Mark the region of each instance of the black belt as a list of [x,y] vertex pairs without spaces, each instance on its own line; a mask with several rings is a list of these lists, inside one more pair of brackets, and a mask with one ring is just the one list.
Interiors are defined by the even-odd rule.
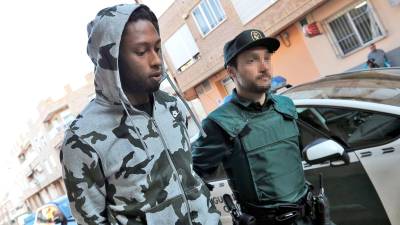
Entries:
[[291,224],[295,221],[306,216],[310,215],[310,209],[305,200],[307,198],[303,198],[296,203],[292,204],[283,204],[276,207],[270,208],[266,208],[246,203],[241,205],[242,211],[255,217],[257,221],[266,223],[271,224]]

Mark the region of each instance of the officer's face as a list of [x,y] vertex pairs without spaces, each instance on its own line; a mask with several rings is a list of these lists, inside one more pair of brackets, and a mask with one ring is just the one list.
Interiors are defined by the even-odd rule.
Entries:
[[162,66],[161,45],[160,37],[152,23],[146,20],[137,20],[139,21],[129,23],[125,28],[124,35],[122,38],[120,46],[119,62],[121,83],[124,90],[127,94],[144,93],[148,93],[153,92],[159,89],[162,73],[161,64]]
[[271,55],[265,47],[256,47],[245,51],[239,54],[236,59],[237,61],[237,67],[228,67],[228,72],[232,77],[235,83],[238,92],[255,93],[264,93],[269,90],[271,83]]

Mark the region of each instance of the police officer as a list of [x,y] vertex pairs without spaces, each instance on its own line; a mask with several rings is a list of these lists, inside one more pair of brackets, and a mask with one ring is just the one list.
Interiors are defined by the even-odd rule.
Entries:
[[224,65],[235,85],[231,99],[209,114],[202,125],[207,135],[206,139],[201,136],[192,146],[194,169],[203,178],[216,171],[221,162],[229,179],[230,186],[243,212],[253,215],[256,219],[257,225],[266,224],[311,224],[305,201],[308,192],[301,161],[301,153],[299,147],[299,131],[295,121],[298,117],[292,100],[284,96],[270,94],[271,74],[271,54],[279,48],[280,43],[276,38],[266,37],[260,30],[252,29],[242,32],[224,45]]

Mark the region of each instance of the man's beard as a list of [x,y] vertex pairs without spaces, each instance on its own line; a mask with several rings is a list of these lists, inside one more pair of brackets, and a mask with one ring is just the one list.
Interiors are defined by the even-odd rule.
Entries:
[[160,87],[160,83],[156,83],[158,84],[152,85],[148,87],[146,92],[151,93],[158,91]]
[[[250,83],[248,89],[248,91],[255,93],[265,93],[270,90],[271,86],[271,83],[264,85],[266,86],[260,86],[256,84],[258,83]],[[269,77],[269,78],[272,76],[263,75],[259,75],[261,76],[256,77],[256,81],[259,80],[263,79],[265,77]]]
[[131,83],[130,85],[124,84],[122,85],[123,87],[124,92],[132,94],[136,94],[151,93],[158,91],[160,87],[160,83],[158,82],[153,82],[149,83],[141,82],[137,81],[137,82],[133,84]]
[[252,92],[257,93],[265,93],[269,91],[271,86],[270,85],[264,86],[260,86],[254,85],[253,89],[252,87]]

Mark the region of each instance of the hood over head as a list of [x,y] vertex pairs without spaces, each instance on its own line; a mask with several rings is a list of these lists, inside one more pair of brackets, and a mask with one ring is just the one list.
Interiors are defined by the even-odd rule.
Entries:
[[144,5],[134,4],[120,4],[100,10],[94,19],[88,24],[87,29],[89,38],[87,48],[87,52],[95,66],[95,82],[96,100],[107,104],[120,105],[122,100],[125,104],[129,104],[129,100],[123,91],[121,84],[118,64],[118,60],[121,38],[126,24],[135,10]]
[[[94,20],[88,24],[87,29],[89,38],[87,48],[88,54],[95,66],[95,82],[96,100],[105,104],[112,105],[122,105],[126,109],[126,105],[131,105],[122,88],[119,71],[118,64],[119,51],[121,39],[125,26],[132,14],[140,7],[148,7],[141,4],[119,4],[99,11]],[[166,78],[191,115],[203,136],[206,136],[198,120],[169,76],[165,72],[165,68],[162,67],[164,78]]]

